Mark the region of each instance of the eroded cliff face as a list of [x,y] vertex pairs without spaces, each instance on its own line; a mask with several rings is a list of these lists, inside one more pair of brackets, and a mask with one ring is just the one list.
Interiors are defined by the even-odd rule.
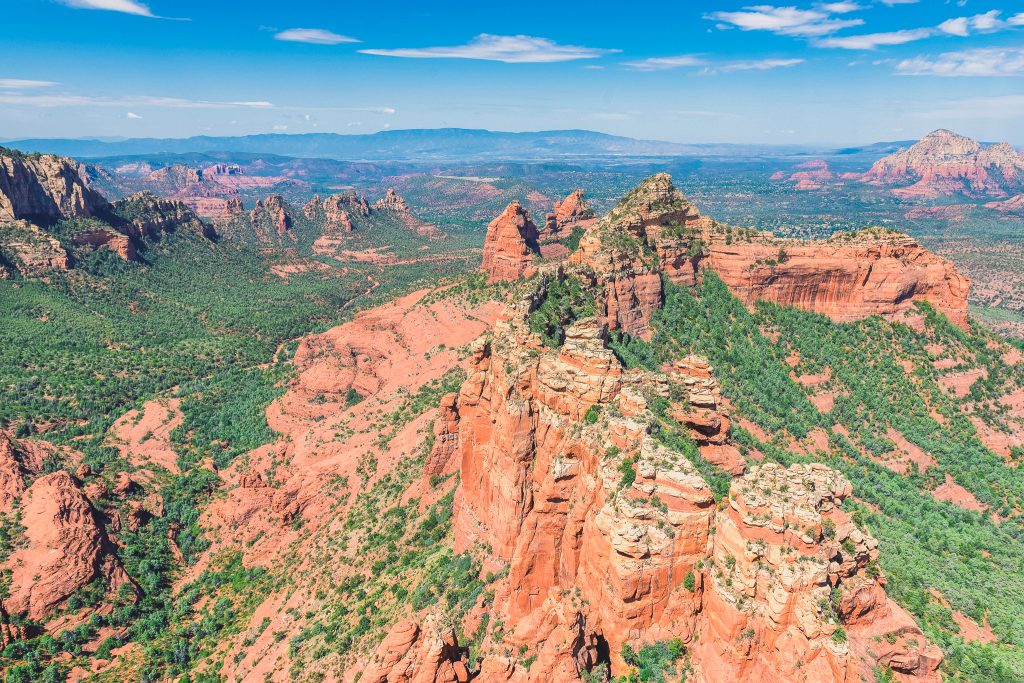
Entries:
[[729,244],[719,237],[708,240],[708,255],[703,264],[715,271],[736,295],[747,304],[763,300],[824,314],[836,321],[845,322],[876,315],[894,319],[912,312],[915,301],[926,300],[962,328],[967,329],[967,300],[971,281],[956,270],[953,264],[921,247],[913,238],[882,229],[867,229],[852,235],[839,235],[828,240],[811,242],[775,239],[761,236]]
[[0,220],[28,219],[33,221],[86,217],[107,204],[106,200],[83,181],[74,162],[69,159],[52,155],[23,155],[10,153],[0,147]]
[[[528,323],[556,279],[585,275],[585,269],[542,271],[535,291],[513,305],[474,349],[470,372],[455,401],[446,399],[446,450],[457,449],[461,486],[456,499],[456,551],[484,547],[492,556],[486,563],[506,574],[496,585],[493,601],[480,607],[504,627],[483,638],[479,681],[572,681],[604,667],[614,675],[627,671],[621,648],[677,638],[688,646],[693,681],[855,681],[881,664],[914,680],[938,681],[939,653],[881,590],[884,579],[874,562],[878,544],[840,509],[851,488],[845,478],[824,466],[754,466],[749,472],[737,449],[729,495],[719,502],[696,466],[712,448],[730,448],[728,414],[719,398],[712,368],[700,358],[686,357],[656,373],[625,370],[606,345],[606,324],[592,317],[570,323],[559,348],[547,348]],[[883,649],[864,646],[878,636],[889,636]]]
[[535,259],[539,254],[537,229],[528,212],[518,201],[512,201],[503,212],[489,224],[485,239],[481,272],[487,273],[489,282],[516,280],[521,277],[532,275],[536,270],[533,264]]

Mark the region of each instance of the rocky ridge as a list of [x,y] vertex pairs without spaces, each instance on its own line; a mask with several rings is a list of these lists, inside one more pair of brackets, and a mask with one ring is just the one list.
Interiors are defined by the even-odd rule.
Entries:
[[910,147],[878,160],[861,179],[865,182],[883,185],[904,185],[893,190],[894,195],[904,198],[920,197],[925,198],[961,194],[971,197],[1003,198],[1024,191],[1024,157],[1006,142],[984,147],[974,140],[943,129],[932,132]]
[[[898,640],[905,633],[923,639],[904,612],[895,645],[880,656],[853,650],[833,634],[845,627],[852,641],[859,627],[820,599],[825,595],[870,592],[876,603],[857,601],[859,624],[877,624],[875,616],[900,610],[883,596],[881,574],[872,563],[878,545],[837,507],[849,493],[849,483],[825,466],[758,466],[733,482],[726,508],[717,506],[713,491],[692,462],[712,446],[730,448],[727,411],[718,400],[712,369],[701,358],[683,358],[664,374],[625,370],[606,345],[606,325],[595,317],[572,321],[559,348],[547,348],[528,323],[557,280],[586,275],[586,268],[544,268],[534,289],[507,310],[489,335],[474,347],[470,374],[454,402],[447,398],[446,433],[457,433],[434,446],[459,456],[461,487],[456,499],[456,550],[485,546],[507,574],[486,609],[508,627],[499,640],[484,639],[479,681],[576,680],[603,667],[614,675],[626,670],[621,647],[677,638],[690,646],[695,680],[850,680],[880,664],[918,680],[937,681],[938,650]],[[761,511],[779,510],[778,537],[766,535]],[[670,448],[657,436],[675,433],[690,447]],[[512,654],[518,647],[531,655],[529,667]],[[761,557],[768,557],[778,569],[762,571]],[[737,450],[736,477],[746,470]],[[758,678],[765,670],[778,670],[775,678]]]

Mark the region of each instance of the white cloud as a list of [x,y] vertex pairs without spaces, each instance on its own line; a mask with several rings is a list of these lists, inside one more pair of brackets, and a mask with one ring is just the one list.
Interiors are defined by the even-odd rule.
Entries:
[[[706,15],[707,19],[717,21],[725,27],[733,27],[744,31],[763,30],[782,35],[809,37],[828,35],[844,28],[862,25],[863,21],[859,19],[837,19],[832,17],[827,5],[820,6],[820,9],[801,9],[794,7],[778,7],[769,5],[746,6],[743,11],[719,11]],[[834,3],[848,12],[850,3]]]
[[695,55],[680,55],[676,56],[650,58],[637,61],[625,62],[624,65],[631,69],[643,71],[652,71],[667,70],[685,67],[702,66],[707,64],[707,61]]
[[44,88],[58,85],[58,83],[50,81],[36,80],[16,79],[0,78],[0,89],[23,89]]
[[324,29],[314,28],[295,28],[283,30],[279,32],[274,36],[277,41],[299,42],[322,45],[334,45],[344,43],[355,43],[360,42],[359,40]]
[[1015,15],[1011,17],[1007,21],[1007,23],[1012,26],[1024,26],[1024,12]]
[[367,49],[359,51],[366,54],[410,58],[446,58],[497,61],[508,63],[547,63],[596,58],[619,50],[611,50],[569,45],[560,45],[548,39],[523,35],[507,36],[480,34],[464,45],[440,47],[382,49]]
[[899,45],[926,38],[932,35],[932,29],[922,28],[852,36],[832,37],[819,40],[814,43],[817,47],[837,48],[859,50],[872,50],[882,46]]
[[804,59],[774,59],[744,60],[721,62],[711,62],[697,55],[678,55],[680,56],[649,58],[644,60],[623,63],[628,68],[640,71],[658,71],[689,67],[705,67],[701,73],[708,74],[723,72],[727,73],[731,72],[759,70],[759,71],[790,67],[803,63]]
[[805,59],[762,59],[760,60],[738,61],[726,63],[716,68],[724,72],[745,71],[755,70],[759,71],[791,67],[804,63]]
[[915,4],[920,0],[879,0],[884,4],[888,6],[907,4]]
[[156,17],[146,5],[132,0],[60,0],[65,4],[71,7],[81,9],[113,11],[147,17]]
[[902,75],[923,76],[970,77],[1015,76],[1024,75],[1024,48],[978,48],[963,51],[943,53],[937,57],[921,56],[901,61],[897,64],[896,73]]
[[847,13],[864,9],[863,7],[855,2],[844,1],[825,3],[817,5],[820,9],[830,13],[840,14]]
[[126,118],[130,120],[141,120],[143,117],[133,112],[128,111],[126,115]]
[[986,13],[976,15],[969,17],[952,18],[943,22],[938,26],[939,30],[947,34],[963,37],[969,36],[973,33],[987,33],[1002,30],[1011,25],[1015,17],[1008,22],[1002,20],[999,15],[1002,13],[998,10],[993,10]]

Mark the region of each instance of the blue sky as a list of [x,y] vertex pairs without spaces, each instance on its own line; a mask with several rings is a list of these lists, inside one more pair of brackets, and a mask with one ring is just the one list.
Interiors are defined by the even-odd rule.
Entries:
[[671,141],[851,144],[916,137],[942,126],[976,137],[1024,144],[1024,4],[1018,0],[853,0],[814,3],[700,2],[627,3],[523,1],[509,3],[217,0],[4,0],[3,59],[0,63],[0,139],[46,137],[234,135],[267,132],[367,133],[385,129],[452,126],[513,130],[582,128]]

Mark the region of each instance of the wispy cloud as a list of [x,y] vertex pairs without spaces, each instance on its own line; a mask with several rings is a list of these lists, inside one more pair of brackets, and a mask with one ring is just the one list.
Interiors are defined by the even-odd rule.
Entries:
[[550,63],[595,58],[618,51],[614,50],[568,45],[560,45],[549,39],[523,35],[507,36],[480,34],[465,45],[440,47],[381,49],[364,49],[359,52],[375,55],[410,58],[443,58],[483,60],[510,63]]
[[761,71],[779,68],[787,68],[804,63],[805,59],[794,58],[789,59],[766,59],[728,62],[714,68],[724,72],[747,71]]
[[944,53],[937,56],[921,56],[901,61],[897,64],[896,73],[902,75],[921,76],[971,77],[1017,76],[1024,75],[1024,48],[978,48],[968,50]]
[[81,9],[112,11],[146,17],[157,18],[152,12],[147,5],[131,0],[59,0],[70,7]]
[[0,104],[41,107],[90,106],[105,107],[153,106],[158,107],[194,109],[223,108],[270,108],[274,106],[270,101],[211,101],[155,96],[144,96],[99,97],[68,94],[29,94],[14,92],[0,93]]
[[820,5],[815,9],[800,9],[796,7],[780,7],[769,5],[758,5],[746,7],[741,11],[718,11],[705,15],[707,19],[719,22],[721,28],[737,28],[744,31],[764,30],[780,35],[807,37],[830,35],[844,28],[863,25],[863,21],[859,19],[841,19],[833,17],[833,13],[845,13],[858,8],[853,3],[842,2]]
[[144,118],[142,116],[130,111],[126,113],[126,118],[130,120],[140,120]]
[[1024,26],[1024,12],[1015,15],[1011,17],[1007,21],[1007,23],[1012,26]]
[[51,87],[59,84],[55,82],[40,80],[12,79],[10,78],[0,78],[0,89],[30,89]]
[[314,28],[294,28],[281,31],[274,36],[277,41],[297,42],[324,45],[334,45],[344,43],[356,43],[361,41],[354,38],[336,33],[326,29]]
[[696,55],[677,55],[679,56],[658,57],[635,61],[625,62],[624,66],[634,70],[643,71],[653,71],[668,70],[686,67],[703,66],[707,64],[707,60]]
[[690,67],[703,67],[699,73],[710,74],[722,72],[726,73],[742,71],[762,71],[795,66],[804,62],[804,59],[793,58],[781,59],[776,58],[717,62],[710,61],[698,55],[680,55],[676,56],[651,58],[643,60],[623,63],[628,68],[639,71],[659,71]]
[[855,2],[843,1],[838,2],[820,3],[817,7],[829,13],[842,14],[864,9],[864,7]]
[[923,28],[850,36],[824,38],[816,41],[814,45],[819,47],[849,49],[854,50],[873,50],[881,46],[888,46],[899,45],[930,37],[933,33],[932,29]]

